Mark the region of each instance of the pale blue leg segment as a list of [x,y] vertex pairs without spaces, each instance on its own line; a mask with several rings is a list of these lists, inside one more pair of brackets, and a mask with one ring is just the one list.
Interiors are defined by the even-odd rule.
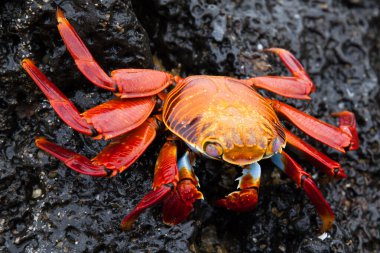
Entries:
[[260,185],[261,169],[260,165],[256,162],[249,165],[243,166],[243,170],[242,171],[243,175],[235,180],[239,180],[238,189],[246,189],[254,187],[255,188],[259,189]]
[[190,179],[191,180],[195,183],[198,188],[199,186],[199,181],[197,177],[194,172],[191,159],[191,154],[189,150],[184,153],[184,155],[177,161],[177,165],[179,173],[180,180],[186,179]]
[[285,172],[285,165],[283,161],[282,154],[278,153],[276,154],[274,154],[271,158],[272,162],[274,163],[277,168],[284,172]]

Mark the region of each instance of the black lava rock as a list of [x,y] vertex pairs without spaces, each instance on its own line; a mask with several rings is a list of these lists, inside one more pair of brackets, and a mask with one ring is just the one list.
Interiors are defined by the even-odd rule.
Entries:
[[[0,2],[0,251],[7,252],[268,252],[380,252],[380,185],[378,165],[380,161],[380,97],[378,81],[380,77],[380,5],[376,0],[358,1],[308,1],[192,0],[188,1],[154,0],[62,1],[26,0]],[[92,158],[106,145],[106,141],[94,141],[73,131],[58,118],[43,95],[18,64],[23,57],[31,57],[49,78],[83,111],[112,97],[109,93],[96,88],[80,74],[61,40],[56,27],[55,13],[57,6],[61,7],[100,65],[108,72],[117,68],[149,68],[158,67],[177,72],[184,76],[194,74],[226,75],[242,78],[263,74],[289,75],[280,62],[274,57],[265,54],[260,50],[267,47],[283,47],[294,53],[310,74],[317,87],[310,102],[282,99],[315,116],[333,124],[330,113],[343,110],[354,111],[357,117],[361,148],[357,151],[340,154],[310,140],[316,146],[341,163],[349,178],[336,182],[326,182],[324,175],[305,162],[304,168],[313,175],[337,217],[332,229],[324,240],[318,238],[319,218],[304,193],[285,177],[279,175],[270,163],[263,161],[264,172],[257,211],[245,214],[237,214],[213,207],[213,202],[236,187],[233,181],[239,174],[232,166],[208,160],[199,160],[196,169],[207,201],[198,203],[187,221],[174,227],[168,227],[161,222],[161,208],[153,208],[142,214],[132,231],[124,232],[119,229],[120,221],[150,189],[155,160],[164,138],[158,138],[142,157],[127,172],[110,179],[82,176],[72,171],[34,146],[34,137],[42,135],[66,147]]]

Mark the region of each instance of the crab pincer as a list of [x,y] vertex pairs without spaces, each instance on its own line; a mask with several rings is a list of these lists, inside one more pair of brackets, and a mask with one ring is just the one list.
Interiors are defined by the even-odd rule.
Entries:
[[224,198],[217,201],[216,204],[225,208],[231,210],[238,212],[243,212],[252,211],[256,207],[258,200],[258,193],[260,185],[261,168],[258,163],[254,163],[243,167],[243,175],[235,180],[239,180],[238,189],[240,189],[239,191],[235,191],[231,193]]
[[174,141],[168,140],[161,149],[155,167],[153,186],[153,190],[146,194],[138,204],[121,222],[121,228],[124,230],[128,230],[132,228],[133,223],[144,210],[160,203],[163,203],[163,222],[170,225],[175,225],[185,220],[193,208],[193,203],[198,199],[203,199],[203,195],[197,188],[198,184],[198,180],[193,172],[189,154],[187,151],[178,162],[177,159],[177,147]]

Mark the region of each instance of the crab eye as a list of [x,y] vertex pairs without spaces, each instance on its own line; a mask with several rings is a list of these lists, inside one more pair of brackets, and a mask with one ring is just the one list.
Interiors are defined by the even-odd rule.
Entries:
[[221,145],[217,143],[213,142],[206,142],[204,146],[204,150],[206,154],[212,157],[217,158],[222,156],[223,154],[223,149]]
[[266,151],[265,158],[271,157],[271,156],[280,152],[281,152],[282,148],[282,142],[280,138],[276,137],[277,138],[273,139],[269,145],[268,149]]
[[279,138],[275,138],[272,143],[272,150],[274,154],[275,152],[275,154],[279,152],[281,149],[282,142],[281,141]]

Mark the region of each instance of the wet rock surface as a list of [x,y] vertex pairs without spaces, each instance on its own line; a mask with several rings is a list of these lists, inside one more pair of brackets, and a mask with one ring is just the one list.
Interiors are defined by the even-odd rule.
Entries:
[[[159,252],[380,252],[380,175],[378,167],[380,160],[380,97],[378,80],[380,76],[379,5],[376,0],[360,1],[247,1],[210,0],[200,1],[131,1],[112,0],[104,1],[4,1],[0,3],[0,158],[0,251],[5,252]],[[196,168],[206,200],[197,204],[194,211],[186,222],[174,227],[162,225],[160,208],[154,208],[142,214],[132,232],[121,232],[118,226],[123,216],[130,211],[150,188],[155,160],[164,138],[158,138],[143,156],[128,171],[111,179],[94,178],[78,175],[34,146],[34,137],[42,135],[66,147],[92,158],[105,145],[105,141],[94,141],[75,132],[62,123],[40,91],[19,66],[22,57],[31,57],[52,80],[82,111],[113,97],[93,86],[77,71],[56,30],[55,11],[58,3],[105,71],[126,67],[151,68],[154,62],[169,71],[174,70],[184,75],[199,74],[228,75],[242,78],[263,74],[288,75],[276,58],[263,54],[260,49],[268,47],[283,47],[293,52],[309,72],[317,87],[311,102],[284,100],[319,118],[335,124],[329,113],[345,109],[353,111],[357,116],[361,149],[342,155],[311,140],[314,145],[327,152],[345,168],[348,178],[339,182],[330,182],[307,163],[301,163],[313,176],[336,214],[336,222],[325,240],[318,239],[319,219],[304,193],[265,161],[261,163],[264,170],[258,207],[254,213],[238,214],[215,208],[212,202],[237,187],[233,180],[241,173],[229,165],[207,160],[199,160]]]

